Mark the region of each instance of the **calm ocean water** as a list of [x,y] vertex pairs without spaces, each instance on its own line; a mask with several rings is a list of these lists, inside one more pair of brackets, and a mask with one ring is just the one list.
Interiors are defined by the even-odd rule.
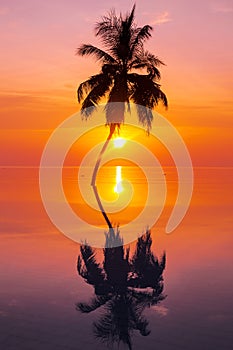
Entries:
[[[103,306],[90,313],[85,314],[77,311],[75,305],[80,302],[89,302],[94,296],[94,287],[88,284],[78,275],[76,267],[79,245],[62,235],[51,223],[41,203],[38,181],[38,168],[0,168],[1,185],[0,278],[1,282],[0,295],[0,348],[4,350],[23,349],[97,349],[117,348],[117,344],[108,346],[95,339],[93,322],[99,322],[106,311]],[[164,234],[164,227],[170,214],[170,208],[165,209],[159,222],[152,230],[152,247],[154,254],[160,257],[165,250],[167,259],[163,276],[164,280],[164,294],[166,298],[156,305],[147,305],[142,312],[143,319],[147,321],[150,334],[142,336],[138,330],[130,329],[132,348],[138,350],[144,349],[183,350],[213,350],[217,349],[230,350],[233,342],[232,331],[233,318],[232,241],[233,168],[194,168],[195,179],[193,196],[189,210],[179,227],[170,235]],[[177,177],[173,168],[164,168],[164,172],[170,195],[173,196],[177,183]],[[127,174],[137,186],[145,181],[130,168]],[[69,185],[76,181],[73,170],[67,169],[66,180]],[[96,260],[101,263],[103,259],[102,250],[96,249]],[[131,246],[131,255],[135,248],[135,242]],[[116,319],[112,324],[117,332]],[[125,313],[116,311],[116,317]],[[161,181],[156,175],[153,181]],[[129,326],[126,317],[123,323]],[[110,184],[114,183],[114,172]],[[119,348],[124,348],[122,341]]]

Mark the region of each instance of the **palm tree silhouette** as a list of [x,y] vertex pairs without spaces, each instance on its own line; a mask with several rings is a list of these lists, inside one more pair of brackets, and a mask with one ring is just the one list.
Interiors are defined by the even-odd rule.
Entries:
[[[102,266],[96,262],[94,250],[86,244],[81,246],[78,258],[77,270],[87,283],[92,285],[95,289],[95,297],[92,298],[89,303],[76,303],[76,309],[83,313],[89,313],[103,306],[105,312],[98,321],[93,323],[95,336],[109,345],[122,342],[132,349],[132,342],[131,338],[134,330],[139,331],[141,335],[147,336],[150,332],[148,328],[149,323],[142,314],[145,308],[156,304],[165,299],[163,292],[163,273],[166,263],[165,252],[159,262],[151,250],[152,241],[150,232],[149,230],[138,239],[135,252],[130,260],[129,255],[129,248],[125,250],[124,245],[104,248],[104,260]],[[106,244],[109,245],[109,241],[114,244],[114,239],[119,240],[119,229],[114,230],[110,230],[106,236]]]
[[[108,96],[105,110],[106,114],[106,123],[110,129],[109,134],[96,162],[93,173],[91,184],[99,207],[109,228],[113,227],[101,203],[96,185],[96,178],[99,166],[103,155],[115,131],[119,129],[124,120],[125,111],[127,104],[130,111],[130,100],[136,104],[138,119],[140,123],[144,126],[149,134],[153,117],[151,110],[161,101],[166,108],[168,104],[166,96],[162,91],[158,82],[160,78],[159,66],[164,64],[160,59],[144,49],[144,42],[151,37],[152,26],[148,25],[141,27],[137,27],[134,20],[135,4],[129,14],[117,17],[115,11],[113,10],[99,22],[95,25],[95,35],[100,38],[105,49],[103,50],[90,44],[83,44],[77,50],[77,54],[83,56],[94,56],[101,64],[101,72],[91,77],[79,85],[77,92],[78,102],[82,103],[81,112],[84,117],[88,118],[96,108],[98,104],[104,96]],[[139,74],[134,71],[138,69],[145,69],[147,74]]]

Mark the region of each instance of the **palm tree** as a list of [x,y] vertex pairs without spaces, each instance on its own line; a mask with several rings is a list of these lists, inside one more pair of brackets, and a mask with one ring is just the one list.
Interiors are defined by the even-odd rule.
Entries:
[[[106,248],[104,248],[104,260],[102,266],[96,262],[94,250],[86,244],[81,246],[77,267],[79,275],[81,275],[87,283],[92,285],[95,289],[95,297],[92,298],[89,303],[79,302],[76,306],[77,310],[83,313],[89,313],[103,306],[105,311],[100,319],[93,324],[95,336],[110,345],[121,342],[127,345],[130,350],[132,346],[131,336],[134,331],[139,331],[141,335],[145,336],[149,335],[148,322],[142,314],[145,308],[155,305],[166,298],[163,294],[163,272],[165,268],[165,253],[159,262],[151,250],[152,241],[150,231],[148,231],[138,239],[134,255],[130,260],[129,255],[129,249],[124,249],[123,244],[116,247],[113,241],[119,239],[119,230],[114,230],[110,230],[106,237]],[[109,241],[113,242],[113,247],[109,248]]]
[[[130,101],[136,104],[138,118],[139,122],[144,126],[149,134],[153,118],[151,110],[161,101],[166,108],[168,104],[166,96],[162,91],[158,82],[160,78],[159,66],[164,64],[160,59],[144,49],[144,42],[151,37],[152,28],[149,24],[142,27],[137,27],[134,20],[135,4],[129,14],[117,17],[115,11],[113,10],[99,22],[95,25],[95,35],[101,39],[104,49],[101,49],[90,44],[83,44],[77,50],[77,54],[83,56],[94,56],[101,64],[101,71],[80,84],[77,91],[78,102],[82,103],[81,112],[84,118],[88,118],[96,108],[96,107],[103,97],[107,96],[107,102],[105,110],[106,114],[106,123],[110,129],[109,134],[97,160],[93,173],[91,185],[95,194],[98,205],[109,227],[113,228],[105,212],[99,197],[96,185],[96,178],[101,159],[115,131],[119,131],[121,125],[124,121],[124,117],[126,106],[130,109]],[[146,70],[146,74],[139,74],[134,71],[140,69]]]

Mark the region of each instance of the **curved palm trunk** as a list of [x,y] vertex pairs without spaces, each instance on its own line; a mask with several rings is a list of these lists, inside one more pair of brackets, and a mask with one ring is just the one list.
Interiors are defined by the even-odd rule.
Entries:
[[101,212],[109,228],[109,229],[113,229],[112,225],[105,211],[101,202],[96,184],[96,179],[100,164],[105,151],[107,151],[106,150],[114,132],[115,128],[110,126],[110,131],[108,136],[100,152],[94,168],[92,178],[91,185],[93,189],[95,197]]

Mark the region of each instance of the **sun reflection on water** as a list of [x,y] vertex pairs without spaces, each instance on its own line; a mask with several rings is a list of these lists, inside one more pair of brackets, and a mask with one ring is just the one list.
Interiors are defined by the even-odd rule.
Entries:
[[122,182],[122,177],[121,173],[122,167],[120,166],[116,166],[116,184],[114,188],[114,192],[117,193],[121,193],[123,191]]

